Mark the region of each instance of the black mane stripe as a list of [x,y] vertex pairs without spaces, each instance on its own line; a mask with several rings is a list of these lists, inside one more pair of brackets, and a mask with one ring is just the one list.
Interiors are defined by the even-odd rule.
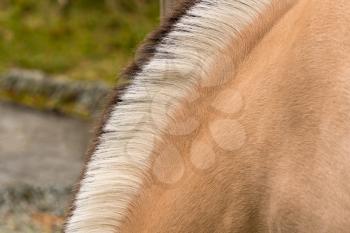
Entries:
[[[87,169],[87,165],[100,142],[100,136],[104,133],[103,128],[110,116],[114,106],[115,106],[121,101],[120,97],[130,84],[137,73],[141,71],[145,64],[146,64],[151,60],[155,53],[157,47],[161,42],[163,38],[167,36],[169,32],[171,32],[174,26],[191,7],[201,0],[180,0],[173,11],[170,16],[162,20],[160,27],[150,34],[139,47],[137,51],[133,62],[121,73],[120,77],[125,83],[115,87],[111,92],[100,118],[94,131],[94,135],[86,154],[85,157],[84,167],[79,178],[79,182],[73,190],[73,198],[71,202],[70,209],[67,216],[67,220],[71,218],[72,214],[76,207],[75,204],[75,199],[80,189],[82,179],[84,178]],[[65,225],[68,224],[66,220]]]

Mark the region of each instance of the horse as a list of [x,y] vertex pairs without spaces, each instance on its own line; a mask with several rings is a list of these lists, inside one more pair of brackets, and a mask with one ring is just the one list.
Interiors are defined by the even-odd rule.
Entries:
[[350,227],[350,80],[350,0],[188,0],[181,1],[178,7],[144,43],[133,62],[121,76],[129,81],[124,87],[115,89],[98,129],[96,138],[89,151],[88,158],[65,228],[65,233],[298,233],[349,233]]

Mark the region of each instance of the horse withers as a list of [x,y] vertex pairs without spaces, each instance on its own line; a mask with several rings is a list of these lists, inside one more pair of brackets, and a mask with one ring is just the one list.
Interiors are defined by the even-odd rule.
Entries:
[[313,233],[350,233],[350,10],[350,0],[191,0],[183,3],[146,42],[136,60],[123,75],[131,81],[123,90],[115,91],[101,123],[80,183],[73,206],[65,227],[66,233]]

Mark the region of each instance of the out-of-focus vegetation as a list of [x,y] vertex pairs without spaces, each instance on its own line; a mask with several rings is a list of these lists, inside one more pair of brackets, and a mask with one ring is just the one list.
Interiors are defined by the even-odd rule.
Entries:
[[0,72],[4,72],[10,68],[16,67],[41,70],[47,73],[63,75],[73,79],[84,80],[102,80],[108,83],[115,82],[118,72],[130,59],[136,46],[154,26],[158,24],[159,16],[159,0],[1,0],[0,5]]
[[[108,85],[115,84],[122,68],[131,60],[138,43],[159,23],[159,0],[0,0],[0,79],[13,68],[18,69],[39,70],[43,72],[50,78],[70,80],[88,82],[102,81]],[[77,104],[74,97],[64,101],[54,93],[49,93],[45,95],[28,91],[37,87],[25,87],[20,90],[4,88],[0,85],[0,100],[13,102],[39,109],[52,110],[85,117],[91,115],[88,111]]]
[[[0,101],[11,101],[39,109],[48,109],[55,110],[88,118],[92,112],[86,107],[92,102],[87,96],[92,92],[101,84],[108,91],[111,84],[116,83],[120,71],[131,59],[138,43],[159,23],[159,0],[0,0],[0,85]],[[50,233],[59,232],[62,227],[64,213],[69,199],[70,188],[55,189],[47,188],[39,189],[35,187],[19,186],[15,184],[16,188],[0,187],[0,233],[28,232],[43,232]],[[18,81],[24,76],[5,79],[11,74],[11,70],[25,70],[27,81]],[[60,83],[49,88],[41,83]],[[42,71],[44,75],[37,72],[32,70]],[[96,80],[105,82],[96,84]],[[37,74],[28,76],[29,72]],[[70,84],[70,88],[65,87]]]

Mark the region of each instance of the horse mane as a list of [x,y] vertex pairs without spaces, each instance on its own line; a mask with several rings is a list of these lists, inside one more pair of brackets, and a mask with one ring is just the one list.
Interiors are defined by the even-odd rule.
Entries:
[[165,17],[160,25],[155,31],[151,33],[139,47],[134,60],[124,71],[122,74],[122,77],[128,80],[132,79],[139,72],[143,69],[143,68],[153,57],[159,44],[162,42],[163,38],[167,36],[172,30],[174,26],[187,12],[193,5],[194,5],[201,0],[182,0],[181,3],[177,3],[174,10],[172,11],[170,15]]
[[[201,0],[180,0],[175,6],[174,10],[172,11],[170,15],[164,18],[160,26],[155,30],[148,35],[138,48],[136,52],[135,56],[132,62],[124,69],[120,75],[120,79],[123,80],[123,83],[113,89],[111,93],[108,97],[106,105],[103,109],[103,112],[95,130],[93,140],[88,149],[85,164],[89,162],[92,155],[99,143],[100,142],[99,137],[103,132],[103,127],[109,118],[114,106],[120,102],[122,98],[120,98],[127,88],[131,85],[134,78],[153,57],[156,51],[157,46],[161,43],[162,39],[171,31],[173,27],[179,20],[194,4]],[[85,172],[84,170],[80,180],[81,180]]]
[[87,161],[77,190],[76,199],[65,227],[66,233],[118,232],[119,227],[128,211],[133,199],[139,191],[150,165],[149,157],[152,152],[154,140],[158,139],[165,128],[169,118],[157,112],[168,104],[169,95],[174,102],[185,97],[198,82],[201,77],[199,73],[202,68],[210,65],[210,57],[218,51],[232,39],[238,36],[241,30],[258,17],[262,10],[268,6],[272,0],[187,0],[181,3],[170,17],[166,18],[161,26],[155,32],[151,34],[139,50],[134,61],[122,74],[122,79],[127,80],[127,84],[114,90],[101,120],[96,131],[96,136],[87,153]]

